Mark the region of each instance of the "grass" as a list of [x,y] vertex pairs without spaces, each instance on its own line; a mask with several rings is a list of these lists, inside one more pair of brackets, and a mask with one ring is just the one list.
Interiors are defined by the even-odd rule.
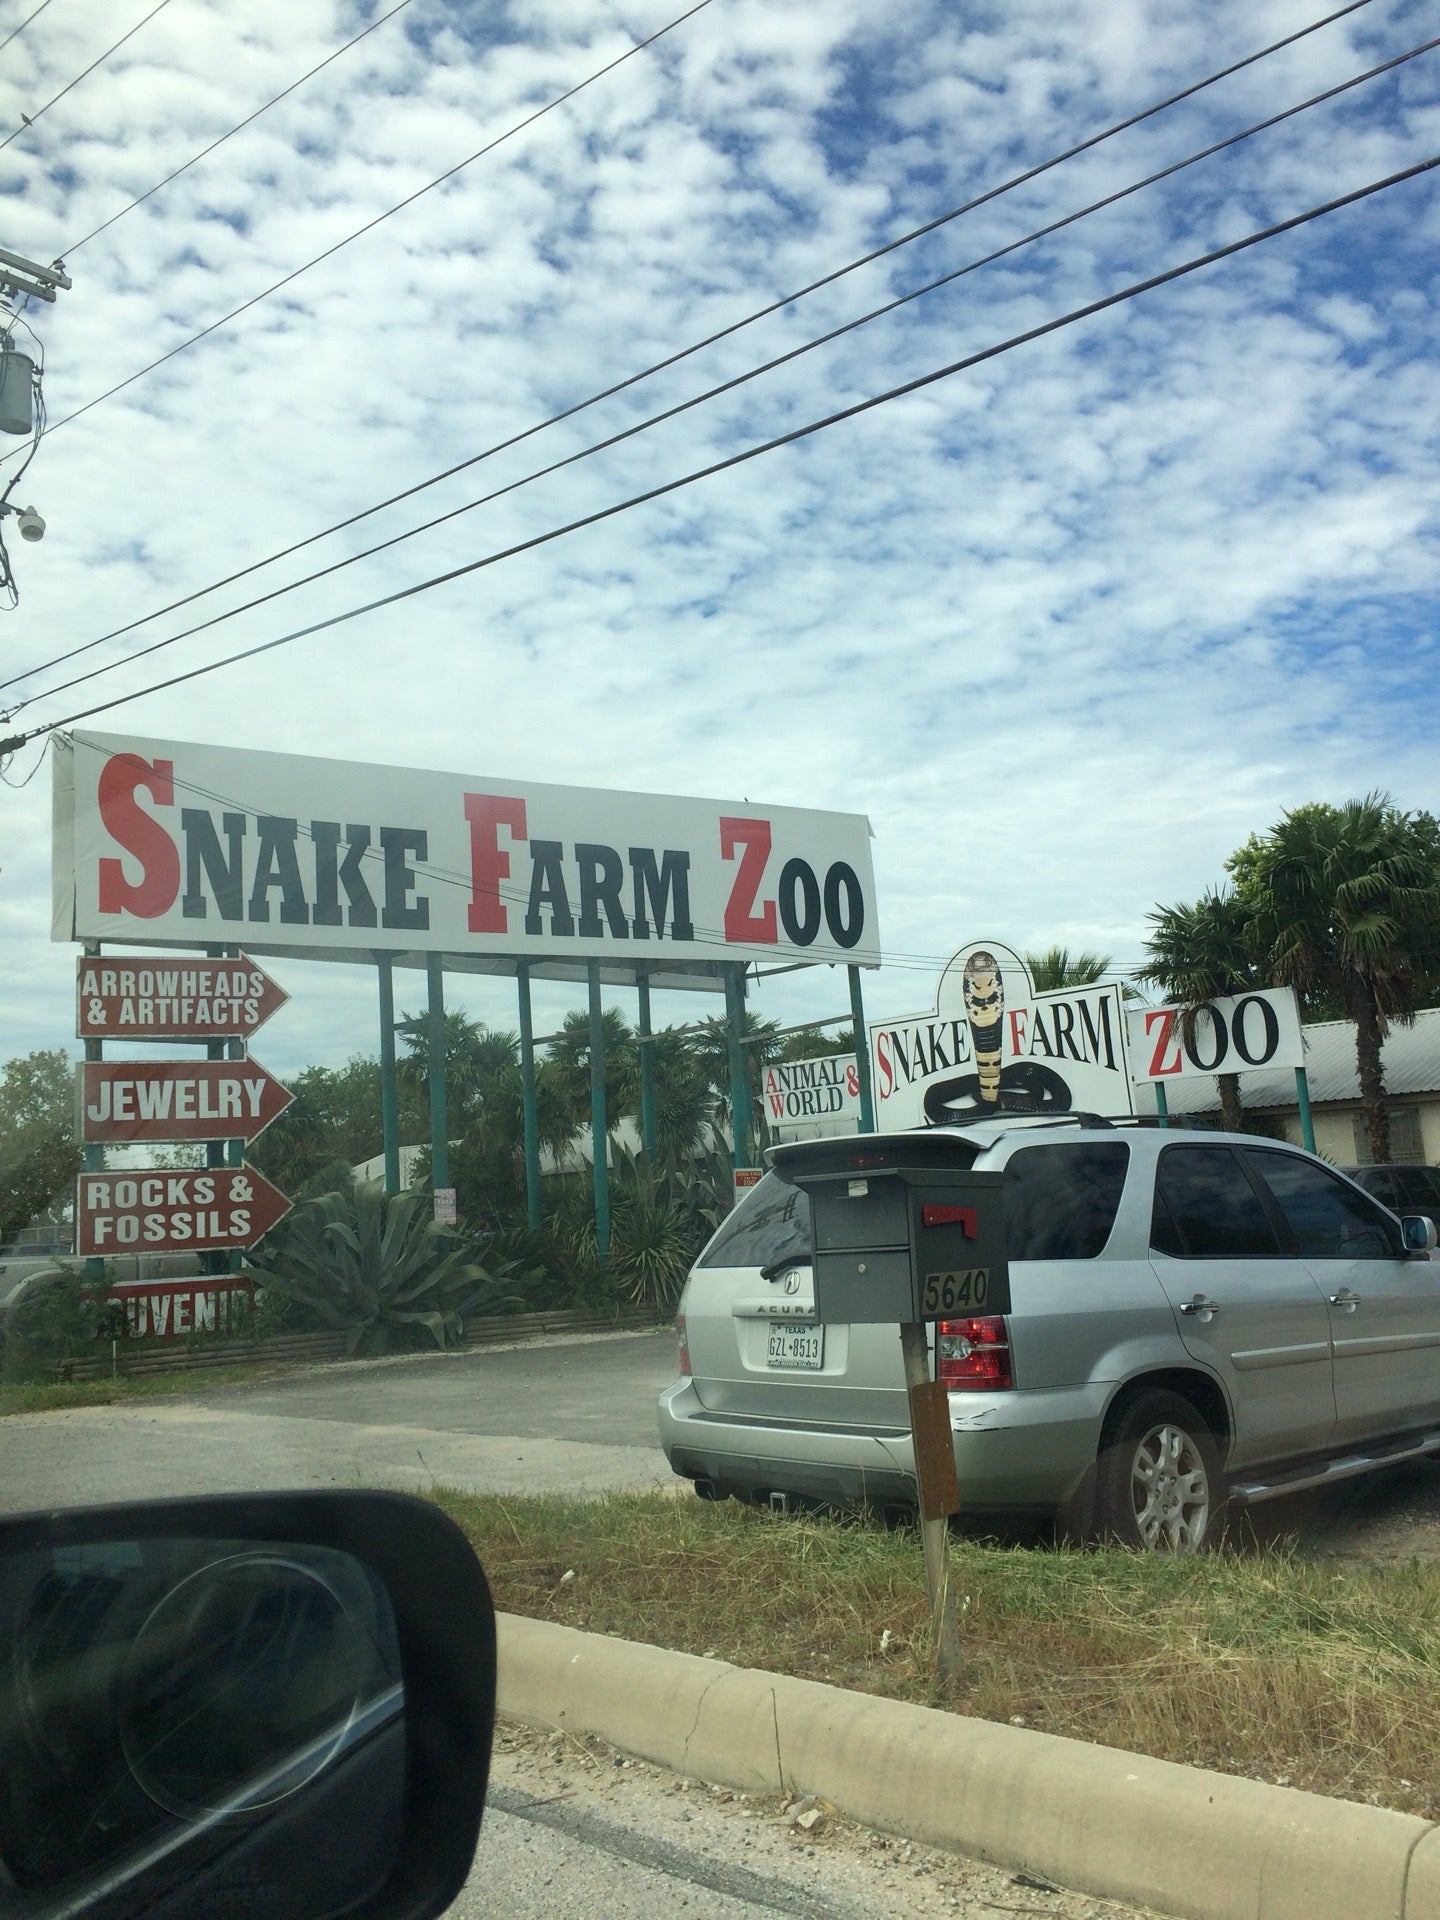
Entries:
[[186,1369],[66,1382],[0,1383],[0,1416],[106,1405],[170,1395],[192,1395],[275,1380],[291,1376],[313,1363],[274,1361],[195,1369]]
[[957,1678],[939,1682],[929,1659],[929,1614],[918,1535],[863,1521],[783,1517],[749,1508],[655,1495],[590,1500],[476,1497],[438,1488],[432,1496],[462,1525],[481,1556],[501,1609],[950,1710],[1435,1818],[1440,1815],[1440,1567],[1422,1563],[1340,1569],[1277,1547],[1181,1560],[1108,1551],[1018,1548],[958,1540],[951,1545],[965,1661]]

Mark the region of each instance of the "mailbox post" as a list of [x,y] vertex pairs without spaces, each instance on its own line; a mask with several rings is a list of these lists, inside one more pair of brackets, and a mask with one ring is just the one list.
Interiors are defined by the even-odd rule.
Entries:
[[1010,1305],[1001,1175],[955,1166],[953,1149],[944,1138],[919,1135],[886,1140],[840,1139],[773,1148],[769,1157],[777,1174],[808,1193],[812,1206],[815,1309],[821,1322],[894,1323],[899,1329],[910,1413],[921,1529],[932,1614],[932,1644],[939,1671],[951,1671],[960,1660],[948,1555],[949,1518],[960,1505],[946,1386],[930,1373],[928,1323],[975,1313],[1005,1314]]

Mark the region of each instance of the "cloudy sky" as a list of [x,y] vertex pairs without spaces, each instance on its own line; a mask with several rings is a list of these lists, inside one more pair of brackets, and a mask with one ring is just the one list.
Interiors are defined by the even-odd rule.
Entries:
[[[680,2],[410,3],[216,151],[99,233],[94,231],[384,13],[368,0],[172,0],[53,108],[45,103],[148,13],[155,0],[53,0],[0,55],[0,245],[69,267],[74,289],[24,315],[43,340],[51,431],[15,495],[49,523],[41,546],[8,539],[22,599],[0,624],[0,707],[37,727],[478,558],[910,379],[1440,152],[1440,51],[1423,55],[662,426],[136,663],[126,654],[515,481],[1440,34],[1436,6],[1374,0],[1275,55],[599,406],[214,596],[54,668],[45,664],[493,446],[1323,16],[1320,0],[943,4],[938,0],[716,0],[351,244],[68,424],[65,417],[355,233],[673,20]],[[1136,965],[1148,910],[1217,882],[1225,854],[1292,804],[1386,788],[1406,807],[1438,807],[1436,174],[1432,173],[793,446],[405,603],[86,721],[107,730],[479,774],[862,811],[871,817],[885,967],[866,982],[872,1015],[926,1006],[943,956],[970,939],[1095,947]],[[73,1041],[72,954],[49,937],[49,777],[36,742],[12,756],[0,794],[0,1056]],[[373,980],[348,969],[275,965],[295,996],[262,1050],[276,1070],[374,1049]],[[824,971],[762,986],[759,1011],[790,1020],[841,1012],[843,978]],[[513,1023],[508,991],[471,981],[456,996],[482,1018]],[[0,40],[35,8],[4,0]],[[552,988],[541,1021],[578,999]]]

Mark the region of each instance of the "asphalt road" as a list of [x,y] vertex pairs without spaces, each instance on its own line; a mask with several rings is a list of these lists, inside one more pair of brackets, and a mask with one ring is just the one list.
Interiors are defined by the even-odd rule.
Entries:
[[571,1337],[520,1346],[317,1369],[263,1386],[217,1389],[191,1397],[9,1417],[0,1424],[0,1512],[189,1493],[337,1486],[380,1486],[422,1492],[437,1482],[476,1491],[597,1493],[679,1485],[658,1446],[654,1401],[676,1372],[674,1336],[668,1329],[658,1333]]

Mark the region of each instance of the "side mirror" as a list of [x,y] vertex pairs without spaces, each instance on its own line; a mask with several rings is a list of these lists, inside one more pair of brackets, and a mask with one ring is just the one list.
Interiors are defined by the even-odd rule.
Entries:
[[1407,1252],[1418,1255],[1428,1254],[1437,1247],[1437,1232],[1435,1224],[1429,1217],[1420,1215],[1405,1215],[1401,1221],[1403,1240]]
[[495,1619],[485,1576],[465,1537],[438,1508],[406,1495],[342,1491],[174,1500],[0,1520],[0,1887],[0,1920],[190,1920],[312,1920],[350,1915],[356,1920],[425,1920],[450,1906],[469,1872],[483,1811],[495,1715]]

